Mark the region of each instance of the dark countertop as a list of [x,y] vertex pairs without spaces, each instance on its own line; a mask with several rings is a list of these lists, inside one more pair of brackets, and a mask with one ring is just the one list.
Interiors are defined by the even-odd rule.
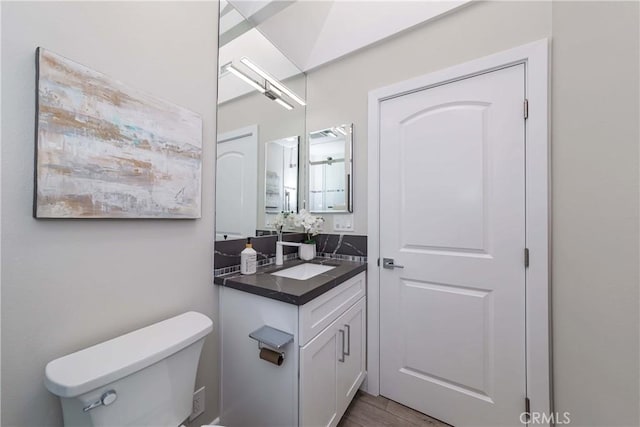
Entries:
[[323,258],[315,258],[311,263],[334,266],[335,268],[306,280],[300,280],[271,275],[270,273],[292,267],[303,263],[306,261],[298,260],[285,261],[283,266],[270,265],[258,268],[256,274],[250,275],[244,275],[237,273],[214,277],[214,284],[229,287],[250,293],[285,302],[296,305],[302,305],[321,295],[367,269],[367,262],[356,262]]

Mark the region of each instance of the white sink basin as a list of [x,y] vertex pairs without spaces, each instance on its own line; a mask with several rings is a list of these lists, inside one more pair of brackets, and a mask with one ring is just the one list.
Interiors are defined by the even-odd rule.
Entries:
[[299,265],[275,272],[270,274],[277,276],[295,279],[300,280],[306,280],[311,278],[317,275],[328,271],[335,268],[334,266],[321,265],[317,264],[309,263],[305,263]]

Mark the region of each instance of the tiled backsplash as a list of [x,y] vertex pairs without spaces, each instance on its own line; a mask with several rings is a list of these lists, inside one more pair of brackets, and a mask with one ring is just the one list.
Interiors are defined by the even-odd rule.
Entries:
[[[246,239],[235,239],[237,240],[215,241],[214,264],[214,268],[218,269],[231,266],[240,265],[240,253],[245,247]],[[278,236],[271,236],[252,237],[251,240],[253,247],[257,253],[257,258],[258,262],[275,257],[275,247]],[[302,242],[306,234],[300,233],[287,233],[283,235],[283,241],[294,242]],[[283,251],[284,255],[297,253],[298,247],[283,246]]]
[[367,262],[367,257],[365,256],[346,255],[342,254],[326,253],[317,253],[316,256],[318,258],[322,258],[342,260],[357,262]]
[[[317,257],[340,259],[354,261],[367,262],[367,236],[357,235],[319,234],[316,238]],[[239,271],[240,253],[245,247],[246,239],[235,239],[237,240],[215,241],[214,272],[215,276]],[[266,265],[274,263],[275,255],[276,235],[255,237],[251,239],[253,246],[257,253],[258,265]],[[302,242],[306,236],[302,233],[283,234],[283,240],[291,242]],[[297,258],[298,247],[283,246],[285,260]]]
[[[214,269],[214,276],[219,276],[227,274],[236,273],[240,272],[240,265],[233,265],[233,266],[217,268]],[[270,258],[258,260],[257,266],[261,266],[273,264],[275,263],[275,257]],[[285,255],[284,256],[284,261],[292,260],[297,259],[298,255],[297,252]]]
[[359,256],[367,257],[367,236],[363,235],[339,234],[321,234],[316,237],[317,245],[317,252],[322,253]]

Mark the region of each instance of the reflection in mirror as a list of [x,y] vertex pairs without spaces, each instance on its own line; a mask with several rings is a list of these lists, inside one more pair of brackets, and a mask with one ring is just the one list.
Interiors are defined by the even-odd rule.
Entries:
[[216,201],[218,208],[216,212],[216,240],[237,239],[254,235],[256,227],[257,205],[257,152],[258,145],[257,126],[254,125],[218,135],[217,148],[217,176],[221,178],[216,184]]
[[308,169],[309,210],[314,213],[322,213],[353,212],[352,202],[353,198],[352,189],[352,165],[353,125],[342,125],[309,133],[308,156]]
[[[291,2],[273,2],[247,18],[241,15],[240,10],[249,13],[251,8],[245,7],[236,10],[233,4],[243,5],[234,1],[221,1],[219,22],[220,36],[218,87],[218,132],[216,182],[216,240],[237,239],[275,233],[269,219],[288,206],[288,210],[297,211],[299,203],[297,193],[299,188],[297,136],[292,158],[292,143],[283,141],[293,135],[306,135],[305,118],[306,76],[259,32],[259,27],[288,6]],[[281,166],[276,168],[275,157],[280,155],[278,151],[282,151]]]
[[298,155],[299,137],[295,136],[293,137],[285,138],[267,143],[265,157],[266,161],[265,170],[265,212],[268,214],[277,214],[283,211],[288,212],[297,212],[298,198],[298,165],[299,159]]

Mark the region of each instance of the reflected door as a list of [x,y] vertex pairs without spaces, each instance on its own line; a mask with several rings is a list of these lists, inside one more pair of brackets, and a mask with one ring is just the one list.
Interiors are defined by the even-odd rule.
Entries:
[[216,240],[237,239],[255,235],[257,224],[257,151],[258,147],[257,126],[251,126],[218,136],[217,151],[216,212]]
[[380,326],[381,394],[455,426],[486,425],[520,425],[519,416],[524,410],[525,390],[525,270],[523,259],[525,244],[525,216],[524,65],[511,67],[384,101],[380,111],[380,201],[380,238],[381,256],[395,259],[395,264],[405,268],[380,269]]
[[265,194],[264,198],[265,210],[266,214],[277,214],[283,211],[288,212],[297,212],[298,206],[298,190],[299,136],[291,136],[293,137],[284,138],[266,143],[265,148]]

